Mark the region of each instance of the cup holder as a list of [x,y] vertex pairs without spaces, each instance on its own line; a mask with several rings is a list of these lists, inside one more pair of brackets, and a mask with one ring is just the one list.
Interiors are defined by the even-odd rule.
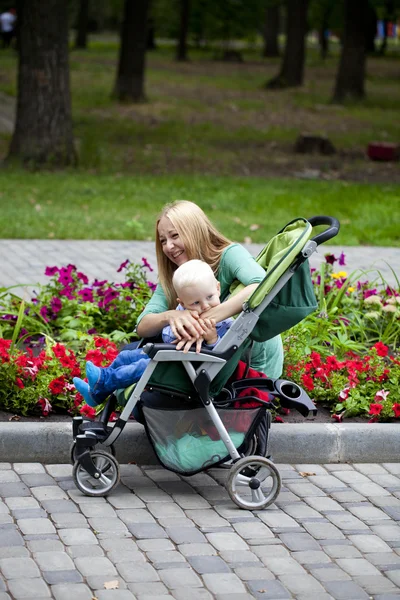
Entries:
[[301,396],[302,392],[300,388],[295,384],[287,381],[282,383],[279,387],[279,393],[283,395],[288,398],[295,399],[297,399]]

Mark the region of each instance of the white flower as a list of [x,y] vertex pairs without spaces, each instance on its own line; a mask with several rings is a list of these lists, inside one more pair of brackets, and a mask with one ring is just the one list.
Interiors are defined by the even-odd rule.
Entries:
[[375,396],[374,400],[377,401],[377,402],[386,400],[387,396],[389,395],[389,391],[385,391],[384,389],[380,390],[375,394]]
[[375,304],[382,305],[382,301],[380,297],[377,295],[372,295],[364,299],[364,303],[367,304]]
[[397,307],[391,304],[387,304],[381,308],[385,312],[390,312],[395,313],[397,311]]

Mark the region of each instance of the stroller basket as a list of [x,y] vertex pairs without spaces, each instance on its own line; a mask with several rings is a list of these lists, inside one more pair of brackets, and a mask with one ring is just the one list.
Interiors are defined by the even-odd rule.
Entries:
[[[202,407],[185,409],[169,409],[152,408],[143,406],[142,409],[147,433],[157,457],[161,464],[174,472],[185,475],[191,475],[230,459],[227,449],[206,409]],[[217,408],[218,414],[228,432],[233,443],[239,452],[244,452],[257,427],[265,413],[265,408],[261,406],[253,408]]]

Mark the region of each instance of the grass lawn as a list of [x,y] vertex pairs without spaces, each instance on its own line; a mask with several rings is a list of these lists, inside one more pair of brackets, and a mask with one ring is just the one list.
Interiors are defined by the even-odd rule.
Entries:
[[338,217],[342,224],[341,232],[333,241],[339,245],[371,244],[400,246],[399,220],[400,208],[400,186],[386,186],[335,181],[309,181],[186,175],[144,175],[133,177],[124,175],[53,173],[28,173],[22,172],[0,172],[0,199],[1,207],[0,238],[109,239],[153,239],[155,217],[164,204],[175,199],[189,199],[197,202],[228,237],[237,241],[265,242],[289,221],[298,216],[309,217],[318,214],[328,214]]
[[[367,99],[358,105],[334,106],[329,104],[339,57],[334,49],[332,57],[323,63],[312,48],[308,50],[304,87],[295,90],[267,91],[262,87],[279,69],[279,59],[261,59],[256,51],[244,51],[244,63],[234,64],[212,60],[212,52],[190,51],[191,61],[186,64],[174,62],[172,48],[164,48],[148,54],[146,81],[148,102],[140,105],[120,105],[110,99],[116,68],[118,44],[115,36],[92,37],[89,50],[70,53],[74,132],[81,163],[76,171],[32,173],[11,169],[0,170],[0,236],[4,238],[147,239],[153,236],[154,217],[164,203],[179,198],[191,199],[201,205],[227,236],[239,241],[249,238],[255,242],[264,242],[288,221],[299,215],[332,214],[342,221],[342,231],[335,241],[340,244],[400,245],[400,172],[399,163],[373,163],[366,158],[366,145],[373,140],[400,141],[400,87],[398,83],[398,57],[368,58]],[[303,132],[327,135],[338,149],[334,156],[300,155],[292,152],[296,137]],[[0,91],[16,95],[16,57],[13,51],[3,51],[0,78]],[[0,132],[0,159],[7,154],[10,134]]]

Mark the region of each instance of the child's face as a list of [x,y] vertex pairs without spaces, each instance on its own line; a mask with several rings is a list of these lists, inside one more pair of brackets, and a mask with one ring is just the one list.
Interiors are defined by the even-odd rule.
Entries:
[[220,283],[214,278],[209,278],[211,279],[199,284],[185,287],[180,291],[180,297],[176,300],[186,309],[202,313],[213,307],[220,305]]

